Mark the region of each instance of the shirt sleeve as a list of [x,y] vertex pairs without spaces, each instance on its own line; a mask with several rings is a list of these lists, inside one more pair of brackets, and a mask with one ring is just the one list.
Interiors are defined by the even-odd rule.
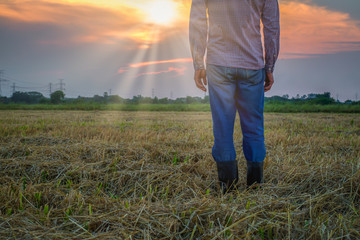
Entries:
[[193,59],[193,62],[195,70],[201,69],[205,69],[204,60],[207,43],[208,26],[207,17],[207,8],[205,0],[193,0],[192,3],[190,15],[189,33],[190,47]]
[[275,64],[277,60],[279,54],[280,40],[280,34],[279,11],[279,6],[277,0],[265,0],[265,3],[262,15],[262,22],[264,27],[263,30],[264,35],[265,55],[265,68],[266,72],[273,72]]

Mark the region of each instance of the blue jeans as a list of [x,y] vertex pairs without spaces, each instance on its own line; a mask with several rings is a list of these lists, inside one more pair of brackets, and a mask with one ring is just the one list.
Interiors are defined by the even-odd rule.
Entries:
[[232,161],[236,160],[236,154],[233,140],[234,124],[237,110],[240,117],[240,121],[243,137],[243,152],[247,161],[256,162],[261,162],[265,159],[266,152],[264,140],[264,121],[263,117],[264,101],[264,90],[265,70],[252,70],[219,66],[208,64],[206,72],[208,81],[210,101],[213,123],[214,144],[212,150],[212,156],[216,162]]

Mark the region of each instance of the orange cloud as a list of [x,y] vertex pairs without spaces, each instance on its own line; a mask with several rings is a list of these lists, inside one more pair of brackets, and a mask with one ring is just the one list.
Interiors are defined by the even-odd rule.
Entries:
[[[346,51],[360,51],[360,21],[351,19],[350,15],[346,13],[329,9],[325,7],[316,5],[310,0],[303,1],[293,0],[279,1],[280,5],[281,42],[281,47],[280,58],[297,58],[312,57],[321,54],[328,54]],[[188,25],[187,19],[191,4],[191,0],[176,0],[182,3],[183,9],[183,25],[186,29]]]
[[59,25],[70,25],[68,24],[86,26],[90,28],[94,27],[97,28],[101,25],[106,26],[108,25],[113,26],[125,26],[131,21],[133,14],[134,16],[140,13],[134,8],[124,5],[117,9],[116,10],[108,8],[99,7],[87,4],[71,3],[64,1],[55,1],[57,2],[41,0],[28,1],[24,0],[10,0],[0,5],[0,16],[24,22],[43,23],[53,23]]
[[[182,63],[191,62],[193,61],[192,58],[179,58],[177,59],[173,59],[157,61],[153,61],[143,62],[131,64],[127,67],[122,67],[118,70],[118,74],[121,74],[125,72],[129,71],[130,68],[138,68],[147,66],[152,65],[162,64],[173,63]],[[171,68],[173,72],[175,69],[175,68]],[[186,68],[182,68],[184,72],[186,69]],[[142,74],[145,75],[153,75],[151,74]],[[170,69],[169,67],[168,71]]]
[[168,27],[155,25],[144,21],[144,14],[142,10],[124,1],[117,1],[116,6],[104,6],[98,1],[87,1],[68,1],[36,0],[32,1],[20,0],[10,0],[0,4],[0,17],[7,18],[17,22],[23,22],[35,24],[45,23],[50,24],[66,29],[77,30],[73,31],[71,35],[67,35],[60,39],[44,39],[39,42],[46,44],[62,44],[83,43],[96,42],[108,44],[113,44],[121,40],[129,40],[141,47],[147,44],[152,44],[160,41],[166,37],[168,32]]
[[359,22],[350,18],[349,14],[335,11],[322,7],[311,4],[311,0],[307,3],[287,1],[281,3],[280,7],[281,15],[281,57],[284,58],[310,57],[314,54],[326,54],[347,51],[356,51],[360,50],[360,44],[354,44],[354,42],[360,42],[360,33]]
[[158,61],[153,61],[138,63],[128,65],[133,68],[136,68],[151,65],[157,64],[174,63],[178,63],[191,62],[193,61],[192,58],[177,58],[179,59],[174,59]]
[[118,71],[118,74],[121,74],[128,71],[130,69],[127,67],[122,67],[124,68],[120,68]]
[[141,73],[135,76],[138,77],[146,75],[156,75],[166,73],[175,72],[178,74],[175,76],[179,76],[184,75],[184,73],[186,69],[185,67],[182,68],[170,67],[166,70],[154,72],[151,72]]
[[[360,51],[360,21],[351,19],[349,14],[329,9],[325,7],[316,5],[310,0],[303,1],[293,0],[280,1],[281,46],[280,58],[304,58],[316,56],[320,54],[328,54],[346,51]],[[188,23],[189,11],[191,4],[191,0],[177,0],[182,6],[182,14],[184,17],[182,24],[187,30]]]
[[[52,38],[40,39],[42,44],[67,44],[90,43],[115,44],[120,43],[122,48],[149,48],[153,44],[169,39],[182,37],[186,42],[187,38],[191,0],[167,0],[176,3],[179,18],[169,26],[157,25],[146,20],[146,13],[142,3],[154,2],[159,0],[130,1],[126,0],[110,0],[106,1],[88,0],[8,0],[0,4],[0,17],[11,19],[18,22],[24,22],[36,24],[41,23],[48,23],[71,31],[60,38]],[[319,54],[326,54],[347,51],[360,51],[360,22],[350,18],[349,14],[327,9],[328,8],[315,5],[311,0],[303,1],[288,1],[280,1],[281,23],[281,58],[290,58],[309,57]]]

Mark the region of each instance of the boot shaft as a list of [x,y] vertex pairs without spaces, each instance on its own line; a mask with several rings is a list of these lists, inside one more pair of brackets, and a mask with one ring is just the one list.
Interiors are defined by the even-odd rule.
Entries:
[[247,186],[249,187],[253,185],[254,184],[262,184],[263,182],[263,162],[253,162],[247,161]]

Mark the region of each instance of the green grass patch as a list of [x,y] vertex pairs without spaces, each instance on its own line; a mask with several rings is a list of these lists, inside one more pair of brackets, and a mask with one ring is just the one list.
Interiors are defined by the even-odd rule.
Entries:
[[[191,112],[210,112],[210,104],[133,104],[104,104],[88,103],[86,104],[63,104],[59,105],[45,104],[36,104],[32,105],[26,104],[0,104],[0,110],[71,110],[94,111],[158,111]],[[320,112],[325,113],[360,113],[360,105],[336,104],[325,105],[305,104],[279,103],[265,103],[264,111],[267,112],[292,113]]]

